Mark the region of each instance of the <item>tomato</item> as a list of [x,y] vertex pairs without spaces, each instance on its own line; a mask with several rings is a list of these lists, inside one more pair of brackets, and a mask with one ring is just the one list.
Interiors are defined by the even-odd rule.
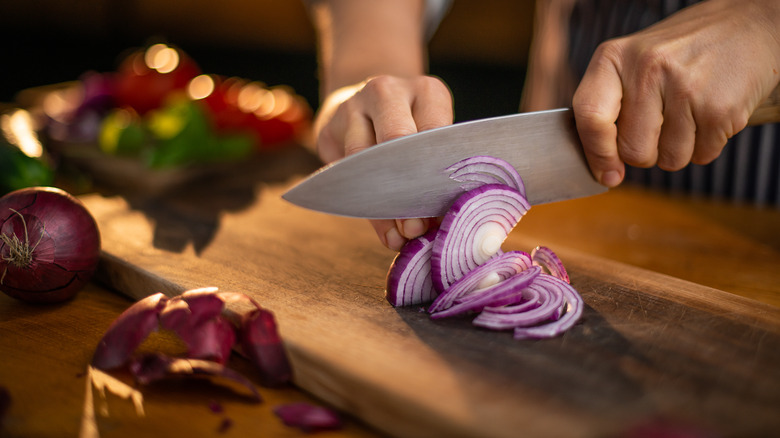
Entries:
[[183,93],[190,81],[201,73],[197,64],[188,56],[182,50],[160,44],[156,44],[143,51],[136,51],[123,60],[117,72],[115,85],[116,101],[117,106],[127,106],[133,108],[138,114],[143,115],[150,111],[161,107],[167,98],[174,94]]

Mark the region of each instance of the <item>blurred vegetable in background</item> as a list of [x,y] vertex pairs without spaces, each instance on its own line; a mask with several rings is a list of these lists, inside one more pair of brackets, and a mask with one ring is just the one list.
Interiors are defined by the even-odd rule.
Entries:
[[51,185],[54,179],[54,171],[32,126],[32,120],[30,114],[23,110],[14,110],[0,116],[0,160],[0,196],[15,190],[27,187]]
[[135,50],[123,60],[116,72],[87,72],[71,87],[53,92],[44,100],[45,128],[47,135],[64,147],[76,143],[97,145],[103,154],[135,159],[152,169],[167,168],[240,161],[252,155],[294,144],[300,140],[310,126],[312,111],[307,102],[287,86],[268,87],[261,82],[212,74],[203,74],[197,63],[179,48],[163,44],[154,44],[143,50]]

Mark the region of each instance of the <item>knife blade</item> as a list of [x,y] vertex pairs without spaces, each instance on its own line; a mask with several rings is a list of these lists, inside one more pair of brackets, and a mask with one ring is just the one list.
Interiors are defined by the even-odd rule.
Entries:
[[379,144],[323,167],[283,194],[285,200],[302,207],[335,215],[374,219],[434,217],[443,215],[457,196],[464,192],[460,183],[450,178],[446,169],[460,160],[477,155],[488,155],[503,159],[515,167],[525,182],[528,201],[533,205],[593,195],[606,191],[605,187],[596,182],[589,169],[574,124],[573,113],[569,108],[529,113],[522,113],[465,122],[421,132]]

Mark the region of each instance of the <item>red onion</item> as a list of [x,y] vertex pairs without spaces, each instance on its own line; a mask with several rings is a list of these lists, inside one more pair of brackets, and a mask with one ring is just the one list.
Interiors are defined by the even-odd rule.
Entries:
[[97,225],[93,217],[79,200],[61,189],[48,187],[35,187],[14,191],[0,198],[0,290],[12,297],[29,302],[47,303],[63,301],[72,297],[89,281],[97,267],[100,250],[100,238]]
[[451,286],[443,293],[436,298],[429,308],[429,312],[433,313],[446,310],[458,301],[480,289],[484,289],[518,274],[528,269],[533,265],[529,254],[521,251],[509,251],[488,261],[469,272]]
[[517,190],[521,195],[525,197],[525,186],[521,177],[513,166],[504,160],[495,157],[485,156],[475,156],[459,161],[445,170],[451,172],[449,176],[453,180],[465,183],[461,186],[464,190],[468,191],[483,185],[490,184],[502,184]]
[[335,411],[322,407],[303,402],[299,402],[275,406],[274,413],[288,426],[293,427],[297,427],[308,433],[329,430],[336,430],[342,428],[342,422],[339,415]]
[[469,191],[459,197],[444,216],[434,243],[431,260],[431,267],[433,286],[440,292],[445,290],[464,275],[489,259],[500,251],[500,247],[506,237],[530,207],[526,199],[516,190],[504,185],[488,184]]
[[[500,245],[530,207],[525,197],[523,180],[507,162],[493,157],[472,157],[450,166],[451,177],[471,189],[457,198],[445,216],[438,231],[408,242],[396,258],[388,274],[387,299],[394,305],[418,304],[433,299],[428,311],[434,320],[474,312],[479,313],[472,323],[477,326],[497,330],[513,329],[515,339],[554,337],[571,328],[581,317],[584,305],[581,296],[570,286],[568,273],[557,255],[547,247],[536,247],[530,254],[520,251],[502,252]],[[431,283],[439,294],[427,291]]]
[[431,317],[434,319],[449,317],[473,311],[482,311],[484,307],[512,304],[523,300],[522,290],[534,281],[541,271],[540,267],[533,267],[512,276],[507,279],[483,289],[477,290],[467,295],[452,306],[438,312],[432,313]]
[[549,248],[541,246],[538,246],[532,250],[531,255],[534,264],[543,268],[550,274],[570,284],[570,280],[567,271],[555,252],[554,252]]
[[411,240],[403,247],[393,261],[388,272],[385,294],[386,299],[394,306],[405,306],[426,303],[434,299],[438,294],[433,287],[430,273],[431,269],[430,260],[434,240],[438,231],[434,229],[421,236]]
[[553,277],[544,274],[527,286],[540,294],[540,306],[520,312],[514,311],[513,306],[497,307],[486,306],[479,315],[474,319],[473,323],[478,326],[498,330],[511,329],[520,326],[528,326],[535,325],[548,320],[556,320],[560,316],[564,300],[563,294],[549,287],[547,281]]

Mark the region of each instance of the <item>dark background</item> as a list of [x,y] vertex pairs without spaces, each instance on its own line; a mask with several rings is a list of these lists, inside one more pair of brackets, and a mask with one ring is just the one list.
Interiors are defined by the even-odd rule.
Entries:
[[[314,33],[303,3],[298,0],[227,0],[218,2],[199,0],[160,2],[156,0],[74,0],[67,2],[55,0],[27,0],[23,2],[0,0],[0,96],[0,102],[12,102],[21,89],[77,79],[85,70],[112,71],[129,50],[160,40],[178,46],[194,58],[204,72],[257,80],[270,85],[290,85],[316,109],[318,101],[318,83]],[[533,13],[530,0],[457,0],[430,43],[430,72],[441,77],[449,84],[455,98],[455,121],[507,114],[517,110],[522,87]]]

